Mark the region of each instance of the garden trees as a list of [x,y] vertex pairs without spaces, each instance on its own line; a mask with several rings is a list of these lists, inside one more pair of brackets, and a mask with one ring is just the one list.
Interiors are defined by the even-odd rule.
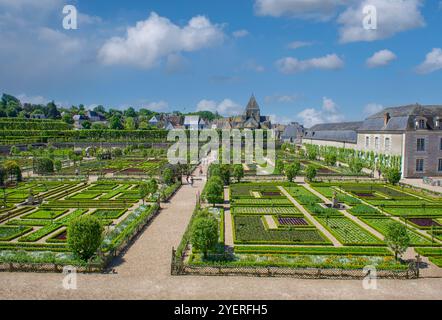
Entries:
[[224,186],[223,182],[220,177],[216,176],[214,176],[209,179],[204,189],[203,197],[211,204],[212,204],[214,207],[216,203],[222,203],[224,200],[223,191],[224,193]]
[[408,234],[407,229],[404,225],[398,222],[393,222],[388,225],[387,235],[386,233],[385,241],[394,253],[395,255],[395,259],[398,260],[398,256],[403,254],[408,248],[410,244],[410,238]]
[[306,177],[309,182],[313,181],[317,175],[317,170],[315,166],[311,165],[309,165],[306,170]]
[[139,187],[139,195],[143,202],[143,206],[145,203],[145,198],[148,196],[149,192],[148,188],[146,183],[141,183]]
[[223,181],[224,185],[229,185],[230,183],[231,169],[230,165],[226,164],[220,166],[220,176]]
[[5,161],[3,165],[6,177],[7,176],[12,182],[14,179],[18,182],[22,181],[22,175],[20,167],[17,162],[12,160],[7,160],[9,161]]
[[337,157],[335,153],[330,152],[326,152],[326,154],[324,156],[324,160],[327,165],[331,166],[335,166],[337,162]]
[[196,219],[192,226],[191,241],[193,248],[202,252],[205,259],[209,250],[213,250],[217,244],[219,239],[218,230],[218,222],[215,218],[205,217],[201,217]]
[[135,130],[136,128],[136,123],[134,118],[132,117],[126,117],[126,118],[124,122],[124,129],[127,130]]
[[389,183],[393,185],[394,185],[398,184],[401,179],[401,175],[402,175],[399,169],[395,168],[388,168],[384,171],[384,175],[388,182]]
[[83,128],[84,129],[88,130],[91,129],[92,125],[92,123],[88,120],[84,120],[86,121],[83,121],[81,125]]
[[317,149],[314,146],[310,146],[307,150],[307,158],[310,160],[316,160],[318,155]]
[[99,219],[93,216],[81,216],[71,221],[68,227],[67,233],[68,237],[68,244],[74,254],[84,261],[88,261],[96,252],[100,245],[102,240],[103,228],[101,224]]
[[298,161],[296,161],[290,164],[286,164],[284,168],[284,172],[286,176],[288,181],[291,182],[295,179],[299,172],[301,168],[300,162]]
[[361,160],[359,158],[355,157],[354,157],[350,159],[348,164],[349,164],[350,171],[355,174],[359,174],[361,173],[363,168],[363,164]]
[[284,163],[281,159],[277,159],[275,164],[275,168],[277,172],[277,173],[282,174],[284,173]]
[[110,129],[117,130],[122,130],[124,127],[121,120],[121,116],[119,116],[116,114],[110,118],[110,122],[109,125]]
[[148,193],[152,198],[158,190],[158,185],[157,181],[153,178],[149,180],[146,185]]
[[13,155],[18,155],[20,152],[19,148],[16,146],[12,146],[10,150],[10,154]]
[[61,160],[58,159],[54,161],[54,167],[57,172],[60,172],[62,169],[62,164]]
[[165,168],[162,176],[165,184],[169,185],[173,185],[171,184],[175,183],[175,176],[173,170],[170,168]]
[[244,169],[242,165],[243,164],[235,164],[233,170],[233,175],[237,180],[239,184],[240,180],[244,177]]
[[44,158],[38,158],[34,160],[34,166],[33,171],[39,174],[44,174],[53,173],[54,171],[54,164],[53,160],[47,157],[42,157]]
[[4,186],[6,177],[7,177],[7,173],[4,167],[0,165],[0,186]]
[[208,169],[208,176],[209,178],[213,176],[219,176],[220,178],[221,174],[220,169],[220,165],[218,164],[211,164]]
[[221,165],[219,164],[211,164],[209,168],[209,177],[215,176],[219,176],[223,182],[224,185],[229,185],[230,183],[231,170],[230,165],[226,164]]

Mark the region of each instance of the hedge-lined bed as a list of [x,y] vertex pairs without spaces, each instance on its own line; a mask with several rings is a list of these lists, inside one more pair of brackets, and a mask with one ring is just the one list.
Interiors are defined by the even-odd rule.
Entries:
[[[394,222],[394,220],[388,217],[361,217],[361,220],[385,236],[387,233],[389,224]],[[422,235],[418,234],[410,229],[408,229],[408,234],[410,238],[412,246],[427,246],[432,245],[431,240],[427,238]]]
[[234,240],[235,244],[303,244],[320,245],[329,244],[329,241],[317,230],[314,227],[310,228],[295,228],[267,229],[262,221],[261,216],[233,216]]
[[337,247],[328,246],[326,247],[313,247],[291,246],[249,246],[239,245],[234,247],[235,253],[248,253],[271,254],[302,254],[325,255],[329,254],[332,255],[358,255],[389,256],[393,256],[393,254],[388,248],[384,247]]
[[343,244],[346,245],[385,245],[383,241],[379,239],[363,228],[351,220],[344,216],[340,217],[333,216],[331,217],[316,216],[315,218]]

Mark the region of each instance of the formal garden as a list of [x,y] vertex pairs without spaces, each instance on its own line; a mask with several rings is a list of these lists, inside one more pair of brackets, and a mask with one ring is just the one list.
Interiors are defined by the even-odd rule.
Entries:
[[[442,267],[442,197],[379,181],[335,181],[320,179],[317,172],[303,183],[292,182],[303,170],[296,159],[285,165],[284,172],[289,181],[267,182],[240,182],[247,174],[242,166],[212,165],[209,171],[210,178],[203,193],[204,202],[196,208],[183,241],[176,252],[177,259],[184,257],[184,264],[188,273],[202,272],[219,273],[214,268],[264,268],[275,267],[359,270],[370,264],[380,270],[389,270],[394,273],[409,269],[408,258],[403,257],[407,248],[414,248],[416,253],[427,257],[435,264]],[[213,210],[230,210],[225,215],[232,223],[219,224],[205,213],[209,206]],[[231,235],[233,243],[222,250],[219,242],[220,234]],[[213,221],[213,227],[205,229],[203,237],[195,221]],[[202,243],[200,237],[213,240]],[[224,229],[231,224],[231,230]]]
[[163,178],[133,179],[129,176],[122,179],[110,179],[98,177],[98,181],[61,179],[55,181],[41,177],[22,182],[13,181],[7,177],[3,181],[0,215],[0,263],[12,263],[19,264],[14,267],[20,270],[20,264],[49,265],[73,265],[82,266],[89,270],[98,271],[102,270],[119,249],[125,246],[131,238],[157,214],[161,202],[167,201],[176,191],[182,185],[172,168],[165,168],[161,174]]

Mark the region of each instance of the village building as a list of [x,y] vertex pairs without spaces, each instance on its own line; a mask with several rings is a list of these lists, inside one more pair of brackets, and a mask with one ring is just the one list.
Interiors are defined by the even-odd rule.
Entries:
[[404,106],[387,108],[367,118],[361,122],[356,122],[321,124],[306,129],[302,142],[318,145],[352,148],[357,150],[372,151],[377,154],[402,156],[402,174],[404,178],[438,177],[442,176],[442,105],[428,105],[424,106],[417,104]]
[[242,115],[225,118],[216,120],[212,122],[211,128],[214,129],[271,129],[272,127],[271,121],[269,116],[261,116],[260,106],[258,104],[254,95],[252,95]]

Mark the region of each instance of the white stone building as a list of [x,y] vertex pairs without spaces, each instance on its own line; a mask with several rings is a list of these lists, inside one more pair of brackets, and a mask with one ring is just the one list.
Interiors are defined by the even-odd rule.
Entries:
[[324,145],[349,148],[366,151],[372,151],[378,154],[382,154],[402,156],[402,174],[404,178],[419,177],[442,177],[442,105],[422,106],[418,104],[405,106],[388,108],[367,118],[362,122],[355,122],[324,124],[316,125],[306,131],[303,138],[303,143],[310,143],[318,145]]

